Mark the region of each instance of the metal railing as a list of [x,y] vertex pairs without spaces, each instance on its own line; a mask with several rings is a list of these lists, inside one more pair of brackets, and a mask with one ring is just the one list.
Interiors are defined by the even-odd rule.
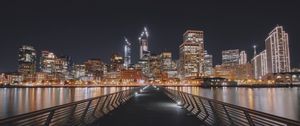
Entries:
[[281,117],[266,113],[257,111],[231,104],[226,103],[212,99],[194,95],[184,92],[172,89],[165,88],[165,92],[169,97],[175,101],[184,108],[190,112],[207,125],[233,125],[240,126],[300,126],[300,122],[293,120]]
[[45,125],[43,126],[56,125],[86,125],[93,124],[96,120],[112,111],[132,97],[134,93],[135,89],[131,89],[118,92],[97,97],[87,99],[70,103],[65,104],[53,107],[32,112],[23,114],[2,119],[0,119],[0,126],[17,126],[21,125],[23,126],[27,125],[36,126]]

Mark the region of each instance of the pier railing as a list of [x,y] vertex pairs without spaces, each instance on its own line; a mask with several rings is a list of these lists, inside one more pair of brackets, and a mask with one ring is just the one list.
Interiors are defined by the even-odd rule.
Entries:
[[202,121],[207,125],[228,125],[233,126],[231,125],[242,126],[267,126],[265,125],[274,126],[300,126],[300,122],[266,113],[257,111],[231,104],[226,103],[212,99],[194,95],[184,92],[176,90],[165,88],[165,93],[171,98],[184,108],[190,112]]
[[10,117],[4,119],[0,119],[0,126],[20,126],[20,125],[24,126],[28,125],[33,126],[45,125],[43,126],[56,125],[87,125],[91,124],[101,117],[107,114],[111,111],[115,109],[134,95],[134,89],[126,90],[114,93],[101,96],[65,104],[53,107],[32,112]]

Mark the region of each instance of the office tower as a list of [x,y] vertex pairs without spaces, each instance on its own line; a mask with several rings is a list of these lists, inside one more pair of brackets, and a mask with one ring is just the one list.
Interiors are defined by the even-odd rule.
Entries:
[[108,71],[113,72],[117,72],[121,71],[124,61],[123,57],[120,55],[115,53],[115,54],[112,55],[111,60],[110,70]]
[[152,54],[149,59],[149,72],[148,77],[150,77],[150,79],[157,79],[161,77],[161,68],[160,70],[161,66],[160,61],[160,56],[158,55]]
[[23,45],[23,46],[19,48],[18,57],[18,72],[23,75],[34,74],[36,71],[36,50],[31,46]]
[[127,68],[130,66],[131,62],[131,44],[126,37],[125,39],[124,54],[124,67]]
[[161,66],[160,64],[161,69],[160,67],[161,70],[166,72],[167,71],[171,70],[172,68],[172,53],[170,52],[162,52],[160,55],[160,60]]
[[262,77],[268,73],[267,62],[267,54],[265,49],[264,51],[263,51],[257,55],[255,56],[254,57],[251,62],[252,62],[253,68],[254,78],[257,79],[262,79]]
[[41,54],[40,63],[40,67],[41,71],[46,73],[51,74],[55,72],[56,70],[55,71],[55,66],[57,58],[55,54],[53,52],[47,51],[42,51]]
[[72,73],[75,79],[81,79],[86,76],[86,69],[84,64],[75,64],[73,67]]
[[290,57],[289,46],[288,33],[285,32],[282,26],[276,26],[269,34],[265,41],[266,48],[267,60],[268,73],[275,73],[290,72],[291,68],[290,67]]
[[204,72],[204,68],[203,70],[204,64],[204,33],[203,31],[193,30],[187,30],[183,35],[183,42],[179,47],[179,62],[180,67],[179,70],[181,78],[193,78],[203,76]]
[[246,64],[247,62],[247,56],[246,51],[241,51],[240,53],[239,64]]
[[66,56],[60,56],[62,57],[58,57],[55,59],[54,66],[54,71],[60,79],[67,79],[65,78],[69,79],[70,78],[69,74],[70,75],[71,60],[70,57]]
[[150,56],[150,51],[148,49],[148,41],[149,35],[148,31],[146,27],[144,27],[144,29],[141,34],[139,38],[140,50],[140,59],[142,59],[146,56],[150,57],[148,56]]
[[213,73],[213,56],[207,53],[206,49],[204,55],[204,62],[205,60],[204,65],[204,76],[211,76]]
[[222,51],[222,65],[232,66],[240,64],[239,63],[239,56],[240,58],[239,50],[237,49],[233,49],[235,50],[226,50]]

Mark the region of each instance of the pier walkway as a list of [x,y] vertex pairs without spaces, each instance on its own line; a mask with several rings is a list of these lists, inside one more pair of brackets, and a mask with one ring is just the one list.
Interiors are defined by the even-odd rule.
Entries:
[[187,111],[179,106],[170,98],[162,91],[152,86],[150,86],[141,91],[129,100],[123,105],[108,115],[100,119],[97,123],[97,125],[106,126],[163,126],[198,126],[202,124],[200,120],[193,116]]

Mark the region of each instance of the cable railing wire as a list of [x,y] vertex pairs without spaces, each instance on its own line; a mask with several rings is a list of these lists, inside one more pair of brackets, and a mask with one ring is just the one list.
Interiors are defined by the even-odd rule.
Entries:
[[267,126],[265,125],[274,126],[300,126],[300,122],[270,114],[258,111],[253,110],[243,107],[223,102],[208,98],[195,95],[180,91],[168,88],[163,89],[167,95],[181,106],[197,117],[207,125],[215,125],[246,126]]
[[64,125],[68,126],[75,125],[90,125],[97,121],[98,119],[112,111],[117,108],[128,100],[133,96],[136,89],[132,88],[133,89],[129,89],[101,96],[73,102],[44,109],[32,112],[14,116],[2,119],[0,119],[0,126],[8,126],[41,125],[47,126],[58,125]]

